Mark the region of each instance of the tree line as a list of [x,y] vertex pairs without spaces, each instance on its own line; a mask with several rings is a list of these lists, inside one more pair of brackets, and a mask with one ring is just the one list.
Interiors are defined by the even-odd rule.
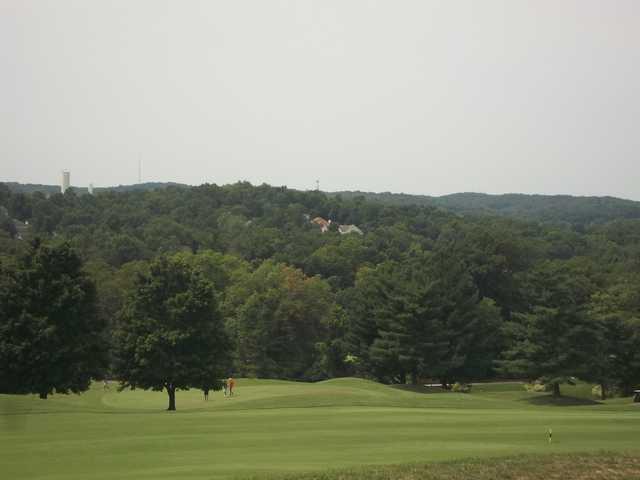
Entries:
[[[0,372],[2,393],[36,393],[43,397],[54,392],[78,392],[87,388],[91,378],[118,377],[123,387],[165,390],[174,409],[176,390],[188,388],[216,389],[227,374],[311,381],[352,374],[387,382],[439,381],[443,386],[496,377],[538,380],[559,396],[561,384],[576,378],[600,384],[602,395],[631,392],[640,382],[640,220],[623,220],[579,229],[492,217],[456,216],[430,207],[381,205],[361,198],[329,197],[321,193],[242,184],[76,196],[73,192],[52,195],[13,193],[0,185],[0,201],[7,218],[29,223],[31,238],[18,239],[9,227],[0,230],[0,362],[11,367]],[[365,235],[341,235],[334,229],[324,234],[307,220],[314,215],[360,226]]]

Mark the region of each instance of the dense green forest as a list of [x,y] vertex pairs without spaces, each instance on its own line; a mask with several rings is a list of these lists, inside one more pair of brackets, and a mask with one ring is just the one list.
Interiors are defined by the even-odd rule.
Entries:
[[[40,272],[27,258],[43,258],[36,237],[55,254],[60,247],[76,253],[96,291],[96,315],[105,326],[105,343],[123,343],[144,330],[151,339],[155,319],[172,315],[188,293],[200,314],[221,320],[223,333],[210,332],[211,343],[228,343],[228,360],[220,360],[227,374],[309,380],[356,374],[395,383],[433,379],[446,385],[499,376],[539,379],[559,394],[559,385],[576,377],[602,384],[602,391],[629,391],[640,382],[640,220],[633,217],[637,203],[612,200],[576,211],[557,222],[532,221],[523,202],[511,208],[509,217],[466,210],[464,217],[437,206],[370,200],[361,195],[329,195],[316,191],[303,192],[280,187],[239,183],[231,185],[174,186],[134,191],[101,191],[94,195],[23,193],[0,184],[0,273],[8,285],[30,285]],[[29,311],[6,287],[0,302],[0,313]],[[117,363],[134,351],[113,344],[105,368],[122,372]],[[363,233],[341,234],[339,225],[356,225]],[[331,221],[325,233],[313,220],[318,216]],[[181,278],[193,290],[181,291],[174,278]],[[163,304],[146,324],[140,317]],[[191,385],[204,383],[190,369]],[[189,341],[198,342],[193,330]],[[139,372],[126,373],[134,380]]]

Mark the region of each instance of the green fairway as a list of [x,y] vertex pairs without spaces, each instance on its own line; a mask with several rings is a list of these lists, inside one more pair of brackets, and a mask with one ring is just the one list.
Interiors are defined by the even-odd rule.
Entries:
[[[585,398],[556,404],[544,394],[526,393],[520,384],[477,385],[472,394],[414,392],[356,379],[339,379],[314,384],[240,379],[236,397],[225,398],[217,391],[205,402],[200,391],[177,392],[177,412],[165,413],[167,395],[160,392],[129,391],[118,393],[113,385],[106,393],[99,384],[83,395],[55,395],[45,402],[34,397],[0,396],[0,459],[4,478],[78,479],[173,478],[207,478],[287,473],[378,464],[439,461],[472,457],[504,456],[525,453],[549,453],[603,450],[632,450],[640,447],[640,407],[623,398],[600,403],[587,400],[588,386],[564,388],[566,394]],[[548,444],[546,431],[553,427],[553,444]]]

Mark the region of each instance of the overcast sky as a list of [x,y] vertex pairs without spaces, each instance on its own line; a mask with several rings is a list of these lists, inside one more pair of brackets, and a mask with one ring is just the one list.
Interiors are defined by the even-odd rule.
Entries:
[[0,0],[0,180],[59,184],[60,170],[69,169],[74,186],[137,183],[139,157],[143,163],[143,180],[222,184],[242,180],[308,189],[319,179],[322,190],[390,191],[435,195],[464,191],[596,195],[611,195],[640,200],[640,0],[525,0],[429,1],[318,0],[314,1]]

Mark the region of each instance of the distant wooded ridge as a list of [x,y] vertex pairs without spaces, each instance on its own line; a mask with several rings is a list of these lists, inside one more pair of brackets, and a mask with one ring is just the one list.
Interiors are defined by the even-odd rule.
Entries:
[[561,223],[575,225],[597,224],[619,219],[633,219],[640,218],[640,202],[612,197],[556,195],[506,194],[495,195],[469,192],[446,195],[437,197],[433,196],[386,192],[380,193],[352,191],[329,193],[346,199],[363,197],[367,200],[395,206],[414,205],[437,207],[463,215],[490,214],[549,223]]
[[[359,197],[386,205],[401,206],[415,205],[436,207],[462,215],[495,215],[529,220],[546,223],[562,224],[578,226],[604,223],[619,219],[640,219],[640,202],[608,196],[587,196],[520,194],[516,193],[495,195],[482,193],[468,192],[437,196],[384,192],[338,191],[340,192],[323,192],[330,196],[339,196],[345,199],[354,199]],[[96,193],[107,191],[121,192],[154,190],[171,187],[190,188],[190,185],[173,182],[147,182],[139,184],[98,187],[93,188]],[[15,182],[4,182],[14,192],[31,193],[37,191],[52,194],[61,191],[58,185],[26,184]],[[77,194],[87,194],[88,188],[71,186]]]
[[[105,187],[94,187],[94,192],[115,191],[127,192],[130,191],[144,191],[172,187],[189,187],[189,185],[172,182],[145,182],[145,183],[126,185],[111,186]],[[5,184],[13,193],[26,193],[41,192],[47,194],[60,193],[60,185],[33,184],[29,183],[25,184],[17,182],[0,182]],[[71,185],[72,190],[79,194],[88,194],[88,187],[80,187]]]

